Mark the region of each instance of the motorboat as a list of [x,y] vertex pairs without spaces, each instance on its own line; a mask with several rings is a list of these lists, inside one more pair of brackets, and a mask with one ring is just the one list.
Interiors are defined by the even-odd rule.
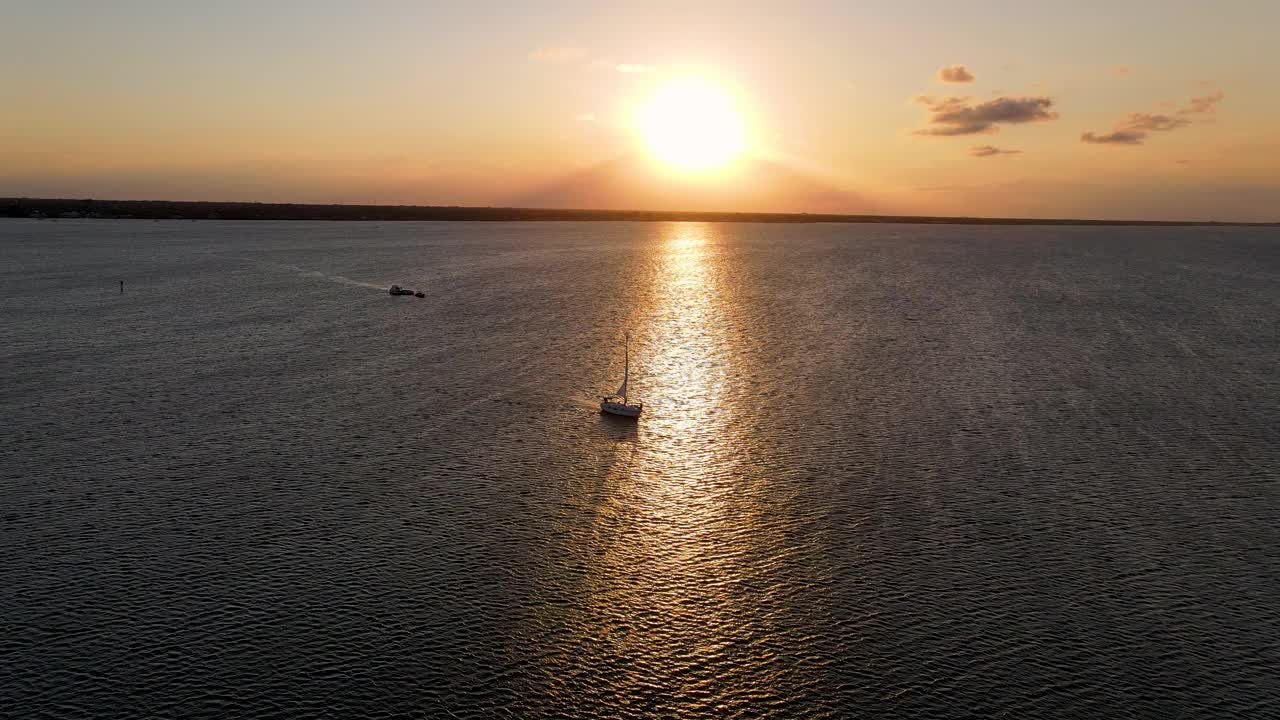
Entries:
[[624,378],[616,393],[602,397],[600,404],[601,412],[618,416],[630,418],[638,418],[641,414],[643,407],[642,402],[629,403],[628,394],[629,370],[629,335],[625,335],[624,340]]
[[413,293],[416,298],[425,298],[425,293],[421,291],[417,291]]
[[389,290],[389,294],[393,296],[406,295],[412,295],[414,294],[412,290],[403,289],[397,285],[392,285]]

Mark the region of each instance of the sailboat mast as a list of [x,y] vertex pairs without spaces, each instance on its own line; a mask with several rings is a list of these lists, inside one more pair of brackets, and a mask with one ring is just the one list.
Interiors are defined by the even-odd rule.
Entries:
[[623,401],[624,405],[627,404],[627,389],[629,378],[629,333],[624,336],[624,388]]

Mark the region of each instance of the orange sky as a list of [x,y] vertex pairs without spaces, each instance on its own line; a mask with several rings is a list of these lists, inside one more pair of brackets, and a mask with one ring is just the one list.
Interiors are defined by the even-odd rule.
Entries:
[[[909,2],[751,4],[653,2],[640,9],[617,9],[595,3],[471,4],[443,9],[403,0],[359,4],[225,2],[195,10],[151,0],[104,4],[60,0],[7,11],[0,35],[0,122],[0,195],[374,203],[451,204],[1280,221],[1280,96],[1272,90],[1277,68],[1268,36],[1280,25],[1280,3],[1089,2],[1049,9],[988,0],[957,6]],[[656,157],[643,110],[669,84],[694,76],[730,99],[745,136],[741,154],[693,172]],[[674,133],[702,121],[705,110],[667,117]],[[672,139],[676,147],[703,147],[720,132],[704,126],[705,135]]]

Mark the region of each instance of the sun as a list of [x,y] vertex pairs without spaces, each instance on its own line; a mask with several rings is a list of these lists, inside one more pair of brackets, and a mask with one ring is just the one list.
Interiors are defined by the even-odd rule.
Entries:
[[745,123],[730,94],[720,87],[699,77],[684,77],[672,81],[660,87],[638,113],[637,125],[652,155],[664,164],[688,171],[708,171],[725,166],[742,153],[746,146]]

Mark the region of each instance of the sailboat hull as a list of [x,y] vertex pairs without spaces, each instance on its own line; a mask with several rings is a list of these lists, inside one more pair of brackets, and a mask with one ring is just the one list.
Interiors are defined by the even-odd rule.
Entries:
[[601,401],[600,407],[602,413],[610,414],[622,417],[635,418],[639,417],[642,411],[642,405],[638,404],[634,405],[608,401]]

